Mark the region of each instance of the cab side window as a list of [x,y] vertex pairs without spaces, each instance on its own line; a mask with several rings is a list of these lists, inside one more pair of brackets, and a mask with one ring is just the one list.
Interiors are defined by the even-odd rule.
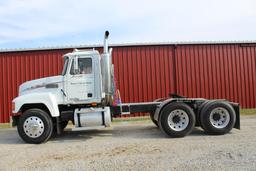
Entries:
[[90,58],[79,58],[78,60],[78,64],[80,72],[80,74],[91,74],[92,72],[92,59]]
[[70,72],[71,75],[84,74],[91,74],[92,72],[92,59],[90,58],[79,58],[78,61],[78,71],[74,71],[74,61],[73,59],[72,64]]

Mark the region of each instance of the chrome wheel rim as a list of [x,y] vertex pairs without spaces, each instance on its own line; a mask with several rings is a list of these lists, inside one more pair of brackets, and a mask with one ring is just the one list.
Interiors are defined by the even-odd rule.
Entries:
[[24,131],[26,135],[32,138],[36,138],[42,135],[44,131],[44,124],[42,120],[40,118],[35,116],[30,116],[32,117],[27,118],[24,123],[23,126]]
[[169,114],[168,119],[168,124],[171,129],[175,131],[182,131],[187,128],[187,127],[189,123],[189,119],[188,115],[185,111],[180,109],[175,109],[177,110],[174,110]]
[[211,111],[210,116],[210,122],[212,125],[214,127],[219,129],[224,128],[229,124],[230,120],[230,116],[228,110],[226,110],[226,109],[222,107],[218,107]]

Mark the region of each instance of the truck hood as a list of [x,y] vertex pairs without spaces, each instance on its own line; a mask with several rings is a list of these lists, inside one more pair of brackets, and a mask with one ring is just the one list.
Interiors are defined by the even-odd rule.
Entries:
[[28,81],[20,85],[19,90],[19,95],[25,94],[25,93],[37,91],[38,89],[53,88],[61,88],[59,87],[63,85],[61,84],[63,81],[63,76],[59,75],[60,76],[55,76],[43,78],[34,80]]

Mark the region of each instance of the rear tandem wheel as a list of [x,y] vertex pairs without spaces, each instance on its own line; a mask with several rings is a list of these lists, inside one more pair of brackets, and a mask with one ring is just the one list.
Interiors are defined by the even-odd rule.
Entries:
[[228,103],[224,101],[212,101],[204,106],[200,113],[200,120],[202,128],[204,129],[206,133],[214,135],[222,135],[228,133],[233,128],[236,121],[236,117],[235,112],[232,106]]
[[160,117],[158,121],[158,124],[161,130],[167,135],[174,138],[183,137],[189,134],[193,129],[195,125],[195,115],[191,107],[184,103],[180,102],[174,102],[169,104],[163,108],[160,114]]

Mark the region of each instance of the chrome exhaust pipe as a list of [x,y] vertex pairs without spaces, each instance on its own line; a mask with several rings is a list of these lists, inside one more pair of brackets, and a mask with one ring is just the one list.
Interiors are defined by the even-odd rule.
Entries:
[[112,72],[112,50],[111,48],[109,52],[108,41],[109,32],[107,31],[105,32],[104,41],[103,53],[101,56],[101,63],[102,75],[103,91],[105,94],[105,103],[107,104],[111,104],[112,102],[113,91],[112,84],[113,80],[112,79],[113,70]]

